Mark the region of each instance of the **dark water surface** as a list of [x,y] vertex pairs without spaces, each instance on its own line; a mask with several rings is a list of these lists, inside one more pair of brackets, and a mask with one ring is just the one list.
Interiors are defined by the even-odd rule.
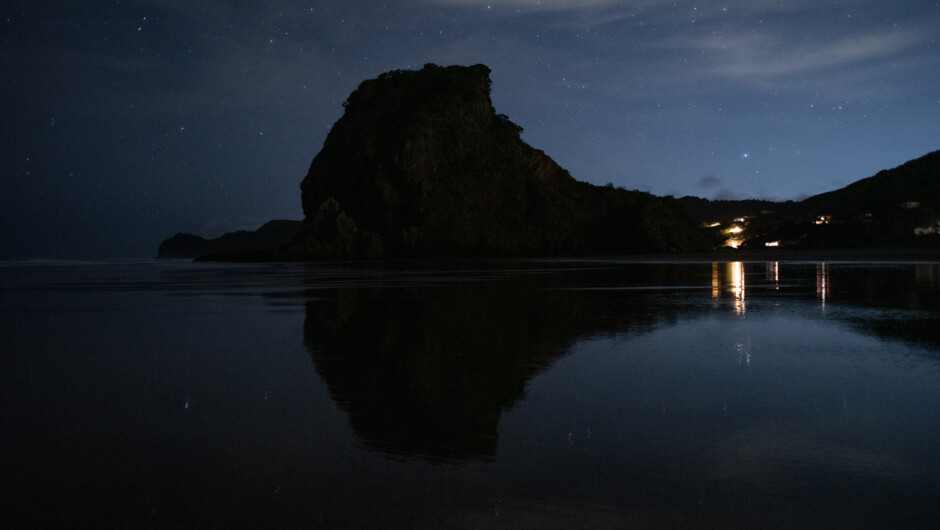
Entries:
[[135,263],[37,263],[0,265],[0,528],[61,527],[160,528],[288,527],[323,528],[817,527],[888,528],[933,526],[940,513],[940,265],[927,263],[486,261],[356,265]]

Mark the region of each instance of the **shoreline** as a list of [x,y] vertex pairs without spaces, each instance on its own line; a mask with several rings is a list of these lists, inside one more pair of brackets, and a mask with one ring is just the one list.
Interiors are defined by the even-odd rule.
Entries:
[[[572,261],[702,262],[729,261],[881,262],[940,262],[940,245],[901,245],[896,246],[834,249],[786,248],[756,248],[738,249],[724,248],[708,251],[684,253],[663,253],[556,255],[528,255],[502,256],[498,255],[438,256],[401,256],[366,259],[358,258],[290,259],[288,253],[276,250],[240,250],[214,253],[194,258],[193,262],[237,263],[357,263],[458,261],[475,260]],[[168,259],[157,256],[157,260]]]
[[852,249],[731,249],[697,253],[681,254],[656,254],[632,256],[625,256],[621,258],[649,261],[775,261],[838,262],[940,262],[940,247],[911,247],[909,248],[874,248]]

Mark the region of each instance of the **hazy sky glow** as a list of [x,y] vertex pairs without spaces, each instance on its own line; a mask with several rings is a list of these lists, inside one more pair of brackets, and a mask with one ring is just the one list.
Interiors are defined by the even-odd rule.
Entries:
[[730,0],[723,2],[644,0],[452,0],[261,2],[206,0],[39,2],[15,0],[0,7],[0,142],[0,257],[151,256],[162,238],[184,230],[211,237],[233,229],[255,228],[270,218],[301,218],[299,183],[350,93],[363,80],[393,69],[419,68],[428,61],[443,65],[484,63],[492,69],[494,106],[524,128],[524,140],[547,153],[580,180],[679,196],[790,199],[832,190],[940,148],[940,1],[809,1]]

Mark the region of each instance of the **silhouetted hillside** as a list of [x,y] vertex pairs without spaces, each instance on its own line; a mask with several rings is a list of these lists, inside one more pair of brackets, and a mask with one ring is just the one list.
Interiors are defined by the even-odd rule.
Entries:
[[[690,217],[701,222],[722,222],[721,226],[710,229],[713,240],[719,245],[730,239],[728,231],[732,226],[743,227],[745,232],[736,236],[744,247],[763,247],[769,243],[786,247],[826,249],[937,245],[940,223],[940,150],[892,169],[885,170],[840,189],[813,196],[798,202],[775,203],[766,201],[713,201],[692,197],[684,197],[680,200]],[[746,221],[733,221],[746,216]]]
[[291,220],[273,220],[266,223],[256,231],[240,231],[229,233],[214,239],[206,239],[196,235],[180,233],[163,241],[158,247],[158,258],[178,258],[189,259],[202,257],[213,254],[240,251],[273,251],[292,242],[302,222]]
[[678,200],[692,220],[699,222],[712,222],[729,221],[736,218],[754,216],[769,212],[775,212],[779,209],[792,205],[792,200],[785,203],[779,203],[771,201],[754,199],[740,200],[712,200],[690,196],[684,196]]
[[[235,261],[448,256],[530,256],[696,252],[731,242],[744,247],[858,248],[931,243],[940,228],[940,150],[840,189],[793,202],[777,203],[763,200],[715,201],[693,197],[677,199],[577,181],[543,152],[533,148],[520,139],[521,128],[494,110],[490,97],[490,69],[483,65],[443,67],[428,65],[418,71],[393,71],[364,82],[347,98],[344,115],[335,123],[301,184],[305,221],[273,221],[255,233],[237,232],[211,240],[180,233],[160,244],[160,257],[205,257]],[[701,223],[717,221],[724,223],[707,229]]]
[[892,169],[881,171],[875,175],[858,181],[840,189],[810,197],[800,203],[800,209],[811,214],[824,212],[845,218],[851,217],[863,211],[883,214],[897,211],[902,203],[919,202],[921,208],[929,208],[935,210],[940,206],[940,151],[936,151]]
[[[787,208],[781,208],[777,214],[756,218],[749,228],[749,239],[760,246],[767,241],[788,241],[806,248],[854,248],[933,243],[931,235],[937,231],[938,213],[940,209],[940,150],[892,169],[885,170],[840,189],[810,197]],[[915,231],[924,233],[920,237]]]

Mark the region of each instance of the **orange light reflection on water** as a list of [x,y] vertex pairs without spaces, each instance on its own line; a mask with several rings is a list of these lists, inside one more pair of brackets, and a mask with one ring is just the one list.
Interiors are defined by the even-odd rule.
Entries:
[[745,275],[743,262],[730,262],[728,265],[728,275],[732,293],[735,301],[734,304],[735,313],[739,315],[743,315],[745,311]]
[[816,280],[816,288],[817,296],[824,307],[831,290],[831,281],[829,271],[829,263],[817,263]]
[[711,281],[712,297],[717,300],[721,295],[723,287],[727,286],[727,290],[731,292],[734,300],[734,309],[736,314],[743,315],[745,311],[745,271],[743,262],[726,262],[723,271],[718,262],[712,262]]

